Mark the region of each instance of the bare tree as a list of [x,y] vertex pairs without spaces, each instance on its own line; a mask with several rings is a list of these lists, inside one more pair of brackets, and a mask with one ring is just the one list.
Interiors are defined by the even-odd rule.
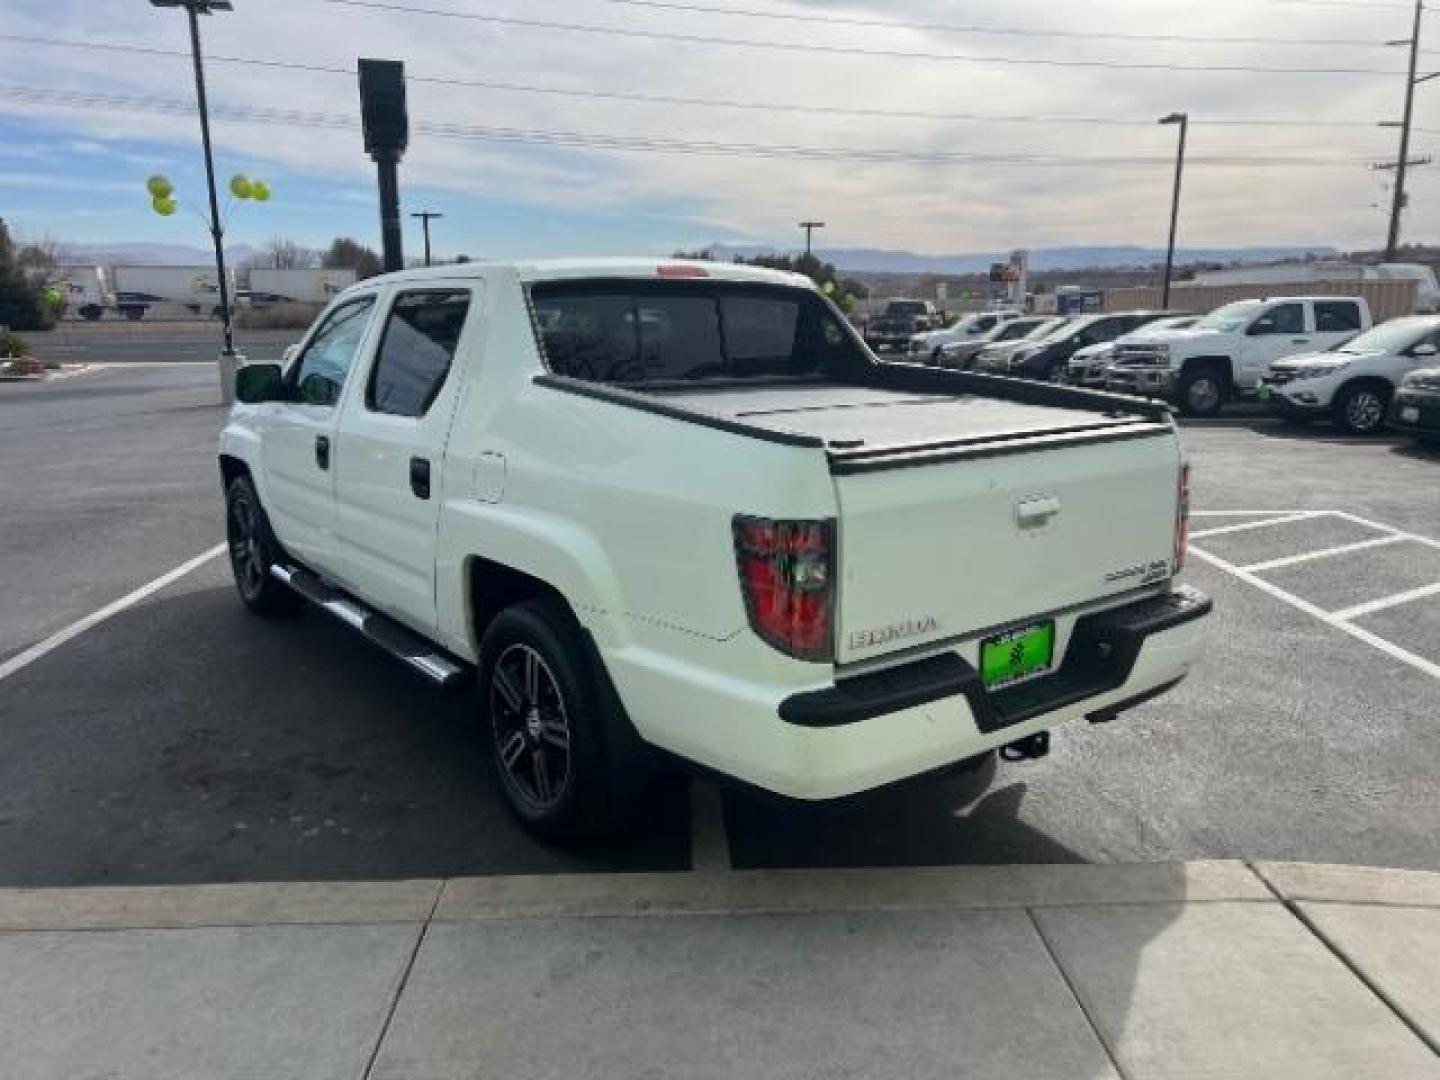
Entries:
[[309,268],[315,266],[318,260],[315,252],[290,240],[276,237],[269,241],[265,246],[261,262],[265,267],[277,269],[290,269]]
[[63,248],[59,241],[49,235],[43,235],[21,245],[15,253],[16,264],[22,269],[48,272],[57,269],[62,262]]

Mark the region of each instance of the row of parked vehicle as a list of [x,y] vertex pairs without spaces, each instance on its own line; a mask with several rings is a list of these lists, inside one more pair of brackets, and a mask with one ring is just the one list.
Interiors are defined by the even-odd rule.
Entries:
[[1364,298],[1316,296],[1243,300],[1202,316],[1170,311],[1093,313],[1074,317],[1043,317],[1002,310],[969,314],[949,327],[911,335],[908,347],[909,360],[955,369],[1069,384],[1172,401],[1187,417],[1214,417],[1236,399],[1258,399],[1283,420],[1299,424],[1328,419],[1351,434],[1370,434],[1388,426],[1430,441],[1440,437],[1440,315],[1412,316],[1374,325]]

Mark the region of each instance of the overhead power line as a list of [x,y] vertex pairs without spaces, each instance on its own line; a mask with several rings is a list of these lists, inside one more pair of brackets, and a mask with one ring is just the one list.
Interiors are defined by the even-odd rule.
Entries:
[[633,8],[695,14],[751,18],[782,22],[827,26],[898,30],[965,35],[1082,40],[1215,45],[1258,45],[1288,47],[1386,47],[1385,40],[1364,41],[1351,38],[1282,38],[1263,36],[1207,36],[1165,33],[1141,33],[1110,31],[1087,31],[1014,28],[966,24],[903,21],[839,15],[822,15],[755,8],[720,7],[670,0],[597,0],[604,3]]
[[[877,164],[1022,166],[1037,168],[1170,168],[1173,161],[1169,155],[1071,155],[1051,153],[974,153],[939,150],[929,151],[874,147],[736,142],[431,122],[413,123],[414,132],[439,138],[501,142],[579,149],[821,161],[847,161]],[[0,84],[0,100],[50,104],[80,108],[181,115],[194,111],[189,100],[47,89]],[[359,118],[346,114],[224,106],[212,109],[214,117],[244,122],[336,129],[358,129]],[[1190,159],[1198,166],[1257,168],[1333,167],[1355,169],[1364,159],[1330,155],[1276,155],[1212,154]]]
[[[1154,117],[1095,116],[1056,114],[1005,114],[887,109],[744,100],[557,87],[493,80],[411,74],[407,76],[412,83],[547,96],[643,104],[870,119],[888,119],[1040,125],[1154,126]],[[1297,117],[1196,117],[1196,127],[1258,127],[1375,130],[1373,119],[1319,120]],[[70,40],[0,33],[0,40],[49,47],[118,52],[189,59],[188,52],[129,43]],[[355,77],[355,67],[314,64],[210,53],[206,58],[211,63],[243,65]]]
[[1033,67],[1182,72],[1225,74],[1399,76],[1405,73],[1390,69],[1343,67],[1276,67],[1257,65],[1191,65],[1160,62],[1097,60],[1076,60],[914,51],[793,42],[780,42],[524,18],[409,5],[379,0],[320,0],[328,4],[359,9],[379,10],[488,23],[496,25],[688,44],[698,44],[745,49],[878,58]]

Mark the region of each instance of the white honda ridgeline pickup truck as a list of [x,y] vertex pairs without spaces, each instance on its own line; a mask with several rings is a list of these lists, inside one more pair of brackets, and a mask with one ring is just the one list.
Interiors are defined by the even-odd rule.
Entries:
[[522,821],[550,838],[578,839],[623,820],[660,761],[681,759],[769,791],[804,800],[832,799],[1007,751],[1009,759],[1043,755],[1049,728],[1075,718],[1105,721],[1180,682],[1200,652],[1209,599],[1174,580],[1185,555],[1188,478],[1177,431],[1165,406],[1096,392],[877,361],[835,307],[800,276],[735,265],[621,259],[454,266],[375,277],[337,296],[284,365],[255,364],[239,370],[236,405],[219,440],[231,559],[242,601],[260,615],[291,611],[308,601],[328,610],[440,685],[478,678],[477,712],[505,795]]

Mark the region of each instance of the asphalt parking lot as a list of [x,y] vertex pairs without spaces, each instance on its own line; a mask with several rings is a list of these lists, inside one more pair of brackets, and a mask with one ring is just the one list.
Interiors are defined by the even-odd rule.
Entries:
[[[1440,456],[1392,439],[1353,441],[1320,428],[1298,433],[1256,417],[1191,426],[1185,435],[1195,463],[1195,555],[1188,575],[1217,601],[1212,650],[1181,688],[1107,726],[1062,729],[1047,760],[1000,767],[986,789],[964,780],[819,807],[778,806],[730,793],[693,799],[682,784],[659,793],[635,842],[578,855],[541,846],[512,823],[486,771],[468,696],[435,691],[319,613],[268,623],[244,614],[217,549],[224,524],[212,444],[222,418],[209,365],[110,365],[47,384],[0,384],[0,448],[8,475],[0,493],[0,885],[34,885],[455,876],[590,869],[684,870],[695,860],[725,860],[735,866],[865,866],[1237,858],[1440,867],[1440,592],[1425,590],[1440,581]],[[122,611],[30,659],[27,649],[192,561],[197,564]]]

